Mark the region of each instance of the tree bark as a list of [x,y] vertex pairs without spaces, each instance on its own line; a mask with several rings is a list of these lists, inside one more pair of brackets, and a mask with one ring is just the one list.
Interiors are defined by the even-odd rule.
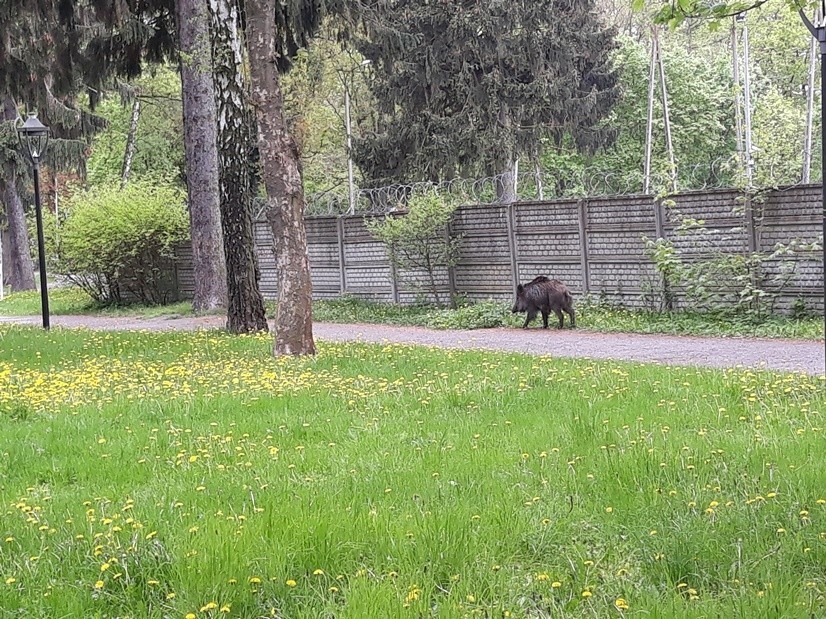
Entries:
[[516,187],[518,170],[518,159],[510,159],[504,163],[504,168],[501,174],[497,178],[496,183],[497,201],[502,204],[508,204],[518,201],[518,196]]
[[[8,238],[9,263],[4,263],[5,277],[12,291],[32,290],[36,288],[35,283],[33,263],[31,256],[27,224],[23,204],[17,188],[17,173],[13,163],[7,162],[3,170],[3,176],[0,180],[0,190],[5,208],[6,217],[8,226]],[[16,107],[12,99],[6,95],[3,101],[3,119],[7,121],[14,121],[17,117]]]
[[278,303],[273,351],[275,355],[303,355],[316,353],[312,331],[312,289],[304,219],[304,195],[301,165],[297,146],[286,126],[277,63],[274,0],[246,0],[247,45],[249,50],[252,100],[258,118],[259,142],[263,181],[267,192],[266,214],[274,238],[278,284]]
[[228,306],[227,330],[233,333],[246,333],[267,330],[264,305],[258,284],[258,268],[254,245],[249,160],[251,141],[249,126],[245,119],[245,91],[242,70],[244,64],[241,44],[238,8],[235,0],[210,0],[213,69],[218,123],[217,139],[220,175],[221,214],[227,270]]
[[210,312],[227,307],[227,274],[221,223],[218,156],[216,136],[217,126],[215,95],[212,74],[211,48],[209,36],[209,12],[205,0],[178,0],[177,5],[177,25],[181,55],[180,68],[182,82],[183,122],[191,240],[193,256],[194,282],[193,308],[196,313]]
[[141,105],[140,100],[136,95],[133,103],[130,124],[130,128],[127,136],[127,140],[122,168],[120,188],[123,189],[127,185],[131,172],[132,163],[136,147],[136,141],[137,133],[140,117]]

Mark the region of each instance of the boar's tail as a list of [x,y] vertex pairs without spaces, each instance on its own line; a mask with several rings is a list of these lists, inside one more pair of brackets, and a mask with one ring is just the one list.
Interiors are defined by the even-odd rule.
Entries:
[[568,290],[564,290],[564,299],[566,303],[570,306],[572,306],[573,302],[573,298],[571,294]]

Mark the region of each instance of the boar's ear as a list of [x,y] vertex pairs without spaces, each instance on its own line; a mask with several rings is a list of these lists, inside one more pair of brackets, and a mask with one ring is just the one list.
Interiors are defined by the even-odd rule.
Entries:
[[524,289],[523,285],[519,284],[517,287],[517,293],[522,293]]

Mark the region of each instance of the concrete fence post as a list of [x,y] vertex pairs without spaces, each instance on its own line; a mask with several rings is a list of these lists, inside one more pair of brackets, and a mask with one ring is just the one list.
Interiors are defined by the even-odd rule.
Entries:
[[658,239],[666,240],[665,223],[665,215],[664,206],[661,199],[656,199],[654,203],[655,233]]
[[[455,309],[457,305],[456,304],[457,291],[455,266],[451,261],[447,266],[448,287],[449,301],[449,307]],[[452,215],[444,230],[444,240],[448,247],[452,241],[453,237]]]
[[577,204],[579,229],[580,253],[582,275],[583,291],[586,295],[590,293],[591,289],[590,267],[588,253],[588,241],[587,237],[588,225],[588,207],[587,200],[581,199]]
[[505,205],[509,253],[513,294],[516,295],[516,290],[519,280],[518,262],[515,211],[515,204],[511,202]]
[[338,254],[339,270],[340,292],[341,296],[346,295],[347,291],[346,265],[345,261],[344,217],[340,215],[337,218],[337,238]]

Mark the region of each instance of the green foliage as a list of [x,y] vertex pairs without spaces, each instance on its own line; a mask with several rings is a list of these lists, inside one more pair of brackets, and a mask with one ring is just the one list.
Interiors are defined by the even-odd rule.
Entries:
[[[767,4],[768,0],[676,0],[655,0],[651,3],[654,8],[654,20],[659,23],[667,23],[671,29],[675,29],[682,25],[687,19],[699,19],[707,22],[712,30],[720,28],[724,20],[739,14],[752,11],[760,8]],[[810,17],[820,5],[819,0],[780,0],[772,5],[781,7],[784,12],[795,13],[800,9],[809,13]],[[642,11],[646,4],[646,0],[632,0],[632,8],[636,11]]]
[[134,181],[123,190],[110,187],[102,187],[77,194],[72,198],[68,216],[57,231],[54,268],[84,290],[98,303],[121,303],[126,300],[138,300],[144,303],[155,304],[166,302],[170,294],[169,283],[165,281],[170,261],[174,258],[173,245],[188,238],[189,224],[182,192],[172,187]]
[[758,187],[769,187],[800,182],[803,162],[804,133],[802,129],[805,125],[805,110],[799,97],[797,101],[788,97],[784,97],[776,87],[770,86],[757,101],[754,113],[753,139],[757,148],[754,154],[755,168],[754,184]]
[[292,134],[298,144],[302,159],[305,194],[327,192],[329,197],[334,198],[343,213],[348,206],[347,183],[347,154],[345,120],[345,90],[350,93],[352,129],[355,133],[358,123],[366,123],[374,104],[367,86],[367,66],[362,64],[363,58],[353,50],[345,48],[325,29],[307,49],[301,49],[294,59],[290,72],[281,78],[285,101],[285,111]]
[[[682,252],[678,251],[672,242],[661,239],[653,240],[643,235],[646,256],[653,262],[660,277],[659,282],[649,282],[644,297],[661,311],[673,309],[675,299],[674,290],[679,287],[685,296],[685,305],[695,310],[727,315],[738,314],[750,316],[759,321],[773,312],[776,299],[782,295],[793,276],[799,254],[819,255],[823,240],[809,243],[796,238],[788,243],[776,243],[771,251],[740,253],[723,252],[718,249],[718,243],[726,232],[706,227],[705,221],[684,217],[674,210],[674,217],[681,222],[677,230],[678,235],[692,235],[691,246]],[[753,205],[759,205],[759,201],[753,198]]]
[[655,265],[659,277],[658,281],[643,283],[644,292],[643,297],[649,304],[659,311],[671,311],[674,307],[674,286],[679,286],[683,265],[672,242],[659,238],[655,240],[643,235],[642,240],[644,244],[644,253]]
[[560,3],[543,0],[516,0],[505,5],[497,0],[470,3],[410,2],[401,11],[394,4],[376,5],[377,15],[367,22],[367,33],[356,41],[361,54],[371,61],[372,91],[378,103],[376,121],[356,144],[356,160],[370,180],[445,180],[458,176],[500,174],[520,156],[535,157],[541,135],[571,135],[578,146],[591,151],[611,137],[598,126],[617,97],[616,78],[608,53],[614,47],[613,32],[596,18],[594,0]]
[[155,182],[183,184],[184,164],[180,76],[172,67],[162,65],[154,68],[151,73],[130,83],[129,97],[122,98],[116,94],[109,95],[98,105],[97,112],[108,120],[109,124],[106,130],[94,138],[87,166],[87,179],[91,187],[120,183],[128,134],[130,127],[134,97],[140,99],[141,107],[130,179]]
[[458,258],[460,239],[448,235],[448,225],[457,205],[447,201],[433,192],[412,195],[407,205],[407,213],[401,216],[389,215],[382,219],[365,220],[367,228],[379,240],[385,243],[390,262],[398,269],[418,270],[424,273],[426,280],[424,288],[428,290],[438,304],[441,300],[436,279],[436,273],[439,268],[455,265]]
[[508,306],[502,303],[489,300],[477,303],[462,305],[454,310],[449,309],[435,310],[428,315],[427,326],[436,329],[480,329],[501,327],[514,325],[514,317]]

